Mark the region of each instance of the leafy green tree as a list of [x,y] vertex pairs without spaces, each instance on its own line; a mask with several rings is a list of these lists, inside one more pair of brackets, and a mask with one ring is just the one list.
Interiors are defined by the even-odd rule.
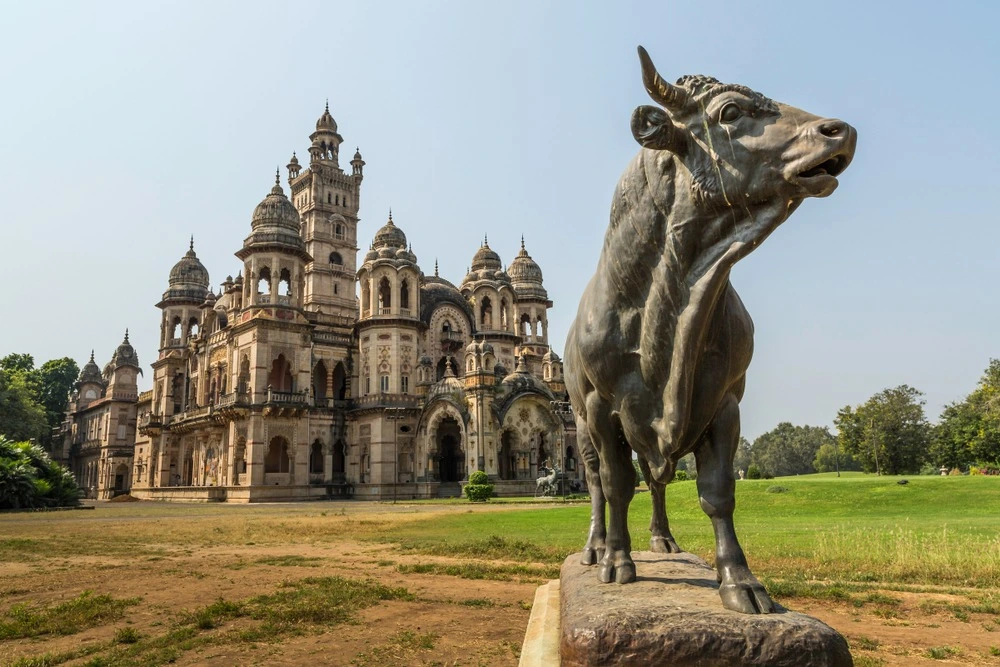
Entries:
[[0,435],[17,441],[40,440],[47,430],[44,408],[36,402],[26,380],[26,374],[19,372],[12,372],[0,367]]
[[895,388],[886,389],[870,398],[867,402],[854,408],[847,406],[840,410],[835,420],[839,432],[838,441],[842,451],[854,456],[866,472],[879,472],[892,475],[917,473],[928,457],[931,428],[925,417],[923,393],[906,384]]
[[751,443],[745,438],[741,436],[738,445],[734,458],[733,465],[733,472],[738,476],[739,470],[747,471],[751,463]]
[[963,401],[950,404],[943,411],[938,425],[934,431],[931,448],[931,457],[936,465],[963,468],[975,463],[985,466],[994,467],[1000,466],[1000,359],[992,359],[975,389]]
[[856,471],[861,470],[861,465],[851,454],[841,451],[833,444],[828,443],[821,445],[817,452],[813,462],[813,466],[817,472],[834,472],[838,470],[843,471]]
[[34,369],[34,360],[32,355],[26,354],[12,353],[0,359],[0,370],[10,373],[19,374],[30,374]]
[[73,387],[80,372],[78,365],[73,359],[66,357],[48,361],[35,371],[37,392],[34,399],[44,407],[48,429],[39,441],[47,451],[51,451],[51,434],[62,422],[66,410],[68,394]]
[[834,439],[825,427],[795,426],[788,422],[782,422],[774,429],[758,437],[754,442],[750,451],[751,461],[756,464],[764,476],[782,476],[802,474],[809,474],[815,472],[813,465],[818,450],[825,444],[832,444]]
[[[0,415],[0,433],[16,440],[36,440],[47,450],[51,451],[52,431],[60,425],[64,415],[68,395],[80,371],[75,361],[67,357],[48,361],[39,368],[34,368],[34,358],[29,354],[11,354],[0,359]],[[37,419],[40,409],[44,424]]]

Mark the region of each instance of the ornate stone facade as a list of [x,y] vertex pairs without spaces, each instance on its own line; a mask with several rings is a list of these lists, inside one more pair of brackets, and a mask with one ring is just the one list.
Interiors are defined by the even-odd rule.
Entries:
[[348,172],[339,167],[340,133],[327,108],[310,136],[309,166],[303,169],[294,153],[288,165],[288,197],[278,181],[252,214],[251,231],[235,255],[244,263],[236,278],[227,277],[217,295],[210,287],[209,274],[191,247],[172,270],[161,302],[161,337],[158,357],[153,364],[153,389],[141,395],[130,492],[137,497],[179,500],[267,501],[347,495],[363,498],[456,496],[469,473],[482,468],[495,480],[500,494],[532,493],[542,464],[557,465],[578,481],[574,423],[566,402],[561,360],[549,347],[547,337],[548,300],[540,269],[523,247],[506,272],[485,239],[460,286],[422,272],[403,232],[389,216],[357,268],[360,191],[365,163],[356,151]]
[[92,353],[69,397],[66,418],[61,426],[62,446],[54,452],[54,458],[68,467],[74,474],[80,487],[88,498],[109,499],[130,489],[133,463],[133,450],[136,437],[137,393],[137,374],[142,374],[137,355],[130,343],[127,330],[124,339],[102,371],[98,368]]

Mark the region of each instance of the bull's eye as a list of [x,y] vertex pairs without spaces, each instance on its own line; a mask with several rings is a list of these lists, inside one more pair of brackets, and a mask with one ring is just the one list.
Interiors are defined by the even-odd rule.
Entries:
[[729,103],[724,106],[719,115],[720,121],[724,123],[732,123],[739,119],[743,115],[742,111],[738,105],[734,103]]

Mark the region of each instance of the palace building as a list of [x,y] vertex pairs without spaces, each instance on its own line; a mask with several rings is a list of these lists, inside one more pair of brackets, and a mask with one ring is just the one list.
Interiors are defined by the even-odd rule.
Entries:
[[[294,153],[288,165],[287,196],[279,178],[252,213],[249,233],[235,253],[243,266],[216,291],[192,244],[173,268],[160,302],[160,348],[152,367],[153,390],[134,396],[138,362],[126,340],[98,383],[93,363],[84,367],[77,394],[90,393],[119,421],[119,396],[125,398],[130,421],[127,473],[120,476],[120,449],[95,448],[115,463],[107,474],[78,447],[74,470],[94,470],[94,496],[107,497],[127,488],[133,496],[148,499],[246,502],[346,496],[375,499],[456,496],[472,471],[483,470],[493,479],[498,495],[532,494],[544,467],[558,466],[575,483],[583,478],[576,453],[575,423],[566,398],[561,361],[548,342],[548,299],[540,268],[523,246],[507,267],[485,239],[472,258],[469,272],[458,285],[422,270],[404,232],[390,215],[359,260],[359,213],[365,162],[356,151],[347,170],[340,167],[341,134],[327,107],[310,136],[309,165],[303,168]],[[76,399],[64,428],[71,442],[93,409]]]

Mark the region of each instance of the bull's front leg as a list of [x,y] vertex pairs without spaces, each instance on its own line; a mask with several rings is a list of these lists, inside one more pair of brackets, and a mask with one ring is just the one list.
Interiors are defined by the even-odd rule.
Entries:
[[697,485],[701,507],[712,520],[716,543],[716,565],[720,587],[719,592],[724,608],[744,613],[770,613],[775,611],[774,603],[750,569],[736,535],[733,520],[735,504],[735,478],[731,468],[739,437],[739,404],[734,394],[726,394],[706,434],[695,451],[698,469]]
[[589,534],[581,555],[581,564],[586,565],[593,565],[599,562],[605,554],[606,534],[605,497],[601,486],[599,456],[590,436],[586,422],[581,416],[576,417],[578,447],[584,464],[585,474],[591,498],[591,518]]
[[660,553],[678,553],[682,552],[671,533],[669,527],[666,509],[666,503],[665,484],[653,480],[648,462],[640,455],[638,459],[640,468],[650,490],[652,505],[652,513],[650,525],[651,536],[650,541],[650,551]]
[[631,450],[623,438],[619,438],[618,429],[611,417],[610,406],[598,396],[596,392],[587,397],[587,419],[589,431],[600,457],[600,476],[601,486],[608,505],[608,519],[605,555],[600,562],[598,577],[602,583],[616,582],[622,584],[635,581],[635,565],[631,557],[631,541],[627,520],[628,509],[635,489],[635,474],[631,459]]

